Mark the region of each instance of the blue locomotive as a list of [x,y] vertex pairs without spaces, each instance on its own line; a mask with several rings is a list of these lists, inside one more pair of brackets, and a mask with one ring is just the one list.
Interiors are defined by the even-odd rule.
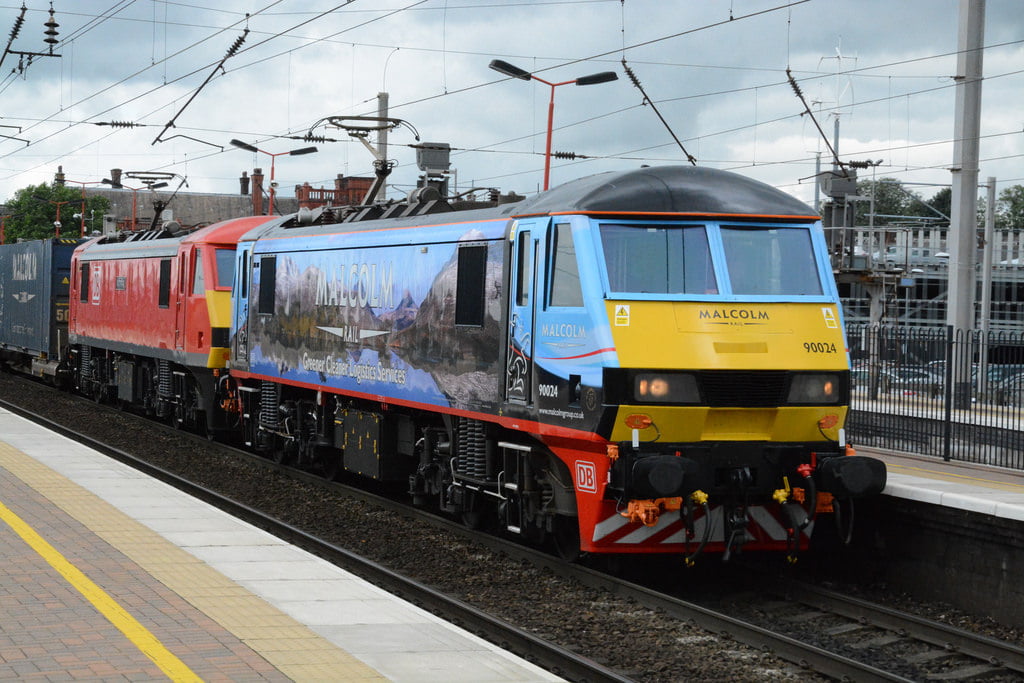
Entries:
[[564,553],[678,553],[793,550],[806,545],[814,518],[840,502],[881,492],[886,478],[882,462],[853,455],[842,435],[851,384],[841,314],[819,218],[804,204],[769,186],[728,172],[689,167],[661,167],[587,177],[517,203],[460,212],[437,196],[386,205],[340,208],[282,218],[245,234],[237,244],[229,368],[218,387],[218,401],[250,445],[277,457],[322,468],[331,477],[343,471],[405,487],[418,502],[432,502],[476,525],[490,521],[533,540],[552,539]]

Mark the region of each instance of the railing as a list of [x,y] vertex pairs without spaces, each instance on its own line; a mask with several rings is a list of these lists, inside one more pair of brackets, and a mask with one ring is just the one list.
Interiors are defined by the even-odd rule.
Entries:
[[847,331],[853,369],[851,377],[851,410],[846,432],[850,443],[1024,470],[1024,333],[970,331],[956,334],[949,328],[850,326]]

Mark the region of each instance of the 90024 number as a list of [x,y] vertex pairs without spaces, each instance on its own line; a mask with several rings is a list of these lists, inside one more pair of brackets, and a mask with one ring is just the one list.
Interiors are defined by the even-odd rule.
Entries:
[[832,354],[837,353],[837,348],[834,342],[804,342],[803,346],[806,352],[811,353],[827,353]]

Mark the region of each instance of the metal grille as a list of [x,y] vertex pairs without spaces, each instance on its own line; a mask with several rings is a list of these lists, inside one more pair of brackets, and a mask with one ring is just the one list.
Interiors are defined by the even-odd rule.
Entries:
[[484,430],[484,424],[476,420],[462,420],[458,428],[456,440],[457,445],[458,469],[459,473],[474,478],[483,479],[486,475],[486,446]]
[[703,371],[698,374],[703,402],[711,407],[776,407],[784,403],[788,372],[784,371]]
[[278,408],[280,400],[280,386],[274,382],[266,381],[262,381],[260,391],[260,424],[265,427],[275,429],[279,427],[279,415]]
[[84,385],[85,381],[92,378],[93,373],[91,347],[87,345],[83,345],[80,350],[79,369],[79,384]]
[[158,360],[158,395],[164,398],[173,398],[173,380],[169,361],[165,360]]
[[853,444],[1024,470],[1024,336],[1014,333],[986,333],[974,330],[954,335],[951,328],[921,328],[868,326],[847,328],[852,364],[851,412],[847,422],[847,435]]

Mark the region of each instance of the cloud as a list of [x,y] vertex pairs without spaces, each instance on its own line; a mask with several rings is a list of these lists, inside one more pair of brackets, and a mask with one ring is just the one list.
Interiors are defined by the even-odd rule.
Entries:
[[[807,181],[825,144],[785,78],[790,67],[830,142],[838,113],[841,155],[884,160],[878,171],[908,182],[948,182],[954,115],[958,2],[951,0],[808,2],[770,12],[781,3],[753,0],[670,3],[654,0],[446,0],[336,3],[283,2],[262,4],[229,0],[205,9],[198,3],[136,3],[104,20],[109,2],[82,0],[66,11],[56,8],[61,33],[60,58],[42,58],[0,85],[4,106],[2,131],[32,143],[0,139],[0,199],[29,184],[51,180],[58,164],[73,180],[96,182],[112,169],[169,171],[188,175],[191,190],[235,193],[240,172],[273,165],[283,193],[296,184],[331,185],[336,174],[372,175],[372,155],[343,130],[321,128],[314,132],[340,141],[321,143],[316,155],[268,157],[228,146],[235,137],[277,154],[306,144],[298,140],[314,122],[330,115],[374,115],[379,91],[389,92],[390,115],[410,121],[424,141],[449,142],[460,189],[474,184],[532,193],[540,186],[550,88],[542,83],[504,79],[487,64],[500,57],[555,83],[598,71],[616,70],[621,80],[587,87],[556,87],[552,149],[589,157],[553,160],[553,184],[598,171],[686,161],[671,133],[702,163],[750,174],[809,199]],[[1021,183],[1021,105],[1024,22],[1017,0],[989,0],[987,7],[982,158],[981,174]],[[403,127],[390,134],[389,156],[399,163],[390,180],[396,197],[416,183],[414,136]],[[46,7],[30,9],[13,49],[40,49]],[[664,125],[621,69],[623,55],[668,124]],[[247,26],[250,31],[237,55],[213,69]],[[92,125],[98,121],[129,121],[144,125],[130,129]],[[0,11],[0,27],[17,16],[17,9]],[[174,125],[153,145],[161,129],[181,110]],[[17,66],[10,55],[1,70]]]

